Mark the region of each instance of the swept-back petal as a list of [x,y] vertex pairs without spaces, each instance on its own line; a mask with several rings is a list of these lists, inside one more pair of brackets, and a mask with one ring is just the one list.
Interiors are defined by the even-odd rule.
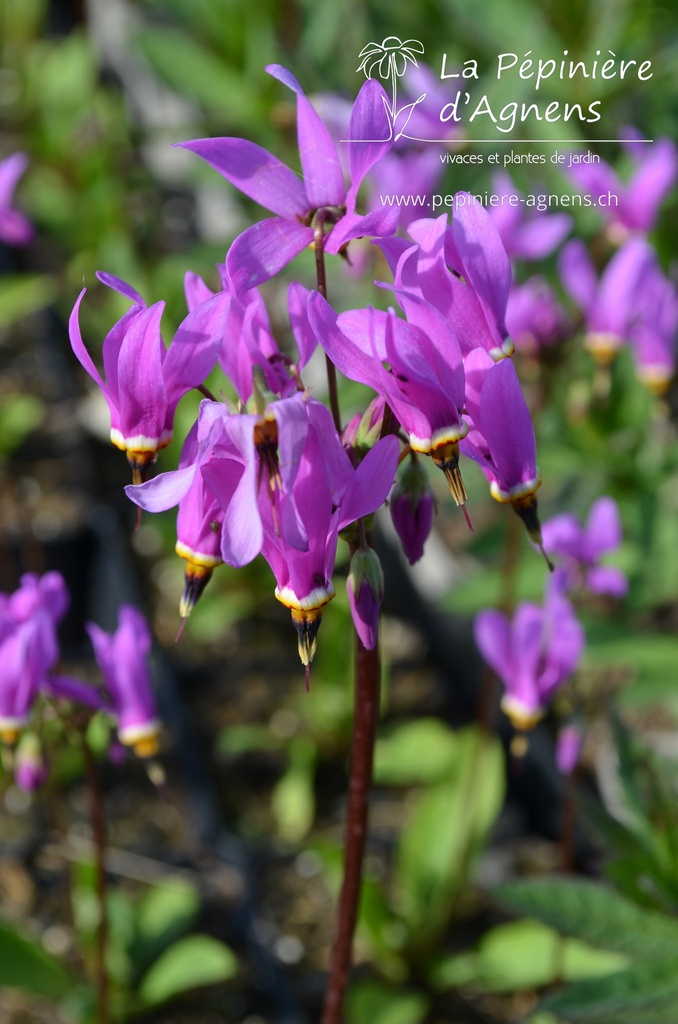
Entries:
[[231,304],[231,296],[225,292],[220,292],[193,309],[178,328],[165,357],[162,370],[167,394],[168,410],[172,413],[179,400],[187,391],[203,383],[216,363],[219,350],[224,334]]
[[174,144],[196,153],[243,193],[273,212],[284,218],[293,219],[306,214],[310,208],[303,181],[298,175],[267,150],[245,139],[230,137],[223,137],[188,141]]
[[271,278],[305,248],[313,243],[314,233],[312,229],[294,220],[276,217],[263,220],[248,228],[236,238],[229,250],[226,259],[226,265],[234,290],[238,293],[249,290]]

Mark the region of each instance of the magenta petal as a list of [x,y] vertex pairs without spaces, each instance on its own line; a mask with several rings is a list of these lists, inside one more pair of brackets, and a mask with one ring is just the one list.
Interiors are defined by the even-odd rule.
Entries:
[[364,237],[380,237],[392,235],[396,232],[399,216],[399,211],[397,207],[384,207],[373,211],[363,216],[355,213],[347,213],[330,232],[324,249],[329,253],[336,254],[349,240]]
[[510,359],[504,359],[489,370],[482,385],[480,401],[480,429],[489,446],[493,461],[507,488],[511,489],[536,477],[536,443],[532,422],[515,369]]
[[597,285],[597,279],[596,272],[586,246],[582,241],[577,239],[570,242],[563,248],[558,258],[558,269],[561,280],[565,289],[576,304],[587,315],[593,307],[596,299]]
[[214,367],[225,330],[232,298],[225,292],[220,292],[194,308],[180,325],[171,343],[163,364],[163,373],[167,395],[168,406],[170,411],[187,391],[202,384]]
[[197,470],[196,464],[181,469],[160,474],[139,485],[127,485],[124,491],[131,500],[145,511],[154,512],[162,511],[176,506],[188,491],[191,486]]
[[227,137],[196,140],[175,144],[196,153],[242,192],[266,208],[284,218],[293,219],[306,214],[310,208],[303,182],[293,171],[265,149],[247,140]]
[[79,680],[70,677],[57,675],[46,677],[40,685],[40,689],[56,698],[74,701],[97,710],[105,708],[109,706],[97,690]]
[[399,444],[396,436],[390,435],[377,442],[361,462],[350,481],[342,498],[339,516],[338,530],[342,529],[350,523],[373,512],[384,503],[392,486],[396,474],[399,450]]
[[587,560],[596,561],[602,554],[616,549],[621,545],[623,538],[622,526],[617,503],[610,497],[602,497],[595,502],[590,509],[585,528],[584,541],[585,550],[583,554]]
[[582,546],[582,530],[576,519],[571,514],[563,513],[543,523],[541,530],[544,550],[549,553],[577,559],[581,558]]
[[296,78],[285,68],[275,63],[266,67],[267,72],[280,81],[297,94],[297,126],[300,158],[309,209],[343,204],[345,197],[345,190],[342,172],[335,146],[329,131],[303,91]]
[[650,283],[652,273],[656,265],[656,258],[652,246],[642,238],[633,237],[613,256],[602,275],[595,305],[590,315],[589,329],[610,332],[621,338],[625,338],[630,324],[638,314],[638,305],[645,287]]
[[314,233],[312,229],[296,221],[281,219],[277,217],[263,220],[248,228],[235,239],[227,254],[226,264],[233,287],[237,293],[248,290],[271,278],[314,240]]
[[510,676],[512,669],[512,657],[510,623],[506,615],[496,610],[488,609],[477,614],[474,620],[473,627],[475,642],[484,660],[503,681]]
[[[124,439],[134,440],[135,445],[148,443],[149,447],[160,442],[165,424],[167,402],[163,374],[165,351],[160,331],[160,323],[165,303],[159,302],[139,314],[134,320],[126,334],[120,349],[118,368],[120,429]],[[136,442],[137,438],[144,438],[145,442]]]
[[133,287],[118,277],[107,272],[97,271],[96,276],[99,281],[111,289],[116,291],[144,309],[148,306],[145,301]]
[[598,566],[590,569],[586,574],[586,585],[591,592],[606,595],[621,599],[627,594],[629,585],[625,573],[613,566]]
[[214,293],[208,287],[199,275],[191,271],[187,271],[184,280],[184,289],[187,306],[190,312],[201,303],[212,297]]
[[[478,297],[484,309],[490,312],[500,332],[503,327],[511,280],[511,268],[502,241],[487,212],[480,204],[455,205],[452,224],[452,233],[457,250],[463,262],[465,276]],[[466,193],[461,193],[468,202],[472,198]]]
[[536,260],[545,257],[555,250],[569,233],[572,227],[572,218],[566,214],[556,214],[548,216],[538,216],[523,224],[515,233],[513,240],[513,254],[521,259]]
[[292,282],[288,288],[287,296],[290,324],[296,343],[299,356],[296,367],[302,371],[309,361],[318,344],[318,340],[309,322],[307,307],[310,292],[306,287],[297,282]]
[[351,184],[347,205],[350,213],[354,210],[356,197],[362,180],[372,166],[388,152],[392,144],[392,132],[390,119],[388,115],[388,99],[382,86],[375,80],[370,78],[361,87],[352,110],[349,127],[349,160]]
[[631,226],[647,231],[653,229],[658,209],[664,197],[669,193],[675,182],[678,172],[678,156],[674,142],[666,137],[644,148],[646,157],[628,187],[624,205],[628,208],[627,219],[632,222]]
[[[328,356],[341,372],[350,379],[369,385],[375,390],[379,390],[378,384],[380,380],[379,366],[367,352],[358,347],[338,326],[336,313],[318,292],[311,292],[308,302],[309,322],[317,337]],[[365,342],[369,346],[368,333],[361,328]]]
[[84,287],[77,299],[69,319],[69,336],[73,352],[85,370],[100,388],[110,407],[111,404],[111,395],[109,389],[102,379],[91,358],[83,342],[79,326],[79,308],[86,292]]

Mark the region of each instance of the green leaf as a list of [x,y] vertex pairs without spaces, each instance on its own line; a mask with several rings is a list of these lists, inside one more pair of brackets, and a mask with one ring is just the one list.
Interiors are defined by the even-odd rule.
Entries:
[[516,882],[501,886],[494,892],[498,898],[513,909],[542,921],[563,932],[596,946],[645,959],[664,956],[678,948],[678,922],[652,911],[641,908],[616,892],[599,884],[581,880],[556,878]]
[[472,727],[457,732],[455,745],[456,757],[447,777],[421,795],[401,836],[396,864],[395,881],[400,910],[406,923],[419,940],[429,937],[445,925],[459,891],[466,883],[475,859],[502,805],[505,784],[503,751],[498,740]]
[[48,275],[22,275],[4,275],[0,280],[0,328],[6,328],[29,314],[44,308],[53,301],[57,293],[57,289],[54,279]]
[[485,991],[514,991],[548,985],[559,979],[571,980],[609,974],[628,965],[628,958],[619,954],[596,950],[576,940],[563,938],[553,929],[536,921],[522,920],[498,926],[486,933],[475,953],[449,957],[435,965],[431,979],[438,988],[447,988],[468,984]]
[[161,885],[153,886],[143,896],[138,905],[135,933],[132,945],[131,958],[138,970],[142,970],[193,925],[200,909],[200,896],[194,887],[182,879],[168,877]]
[[316,750],[315,746],[307,737],[295,736],[288,742],[289,766],[275,787],[272,796],[272,809],[276,822],[278,833],[283,840],[292,843],[297,843],[305,837],[312,825],[315,811],[314,778]]
[[22,935],[8,924],[0,923],[0,987],[18,988],[46,997],[61,997],[74,990],[77,983],[58,961],[45,952],[38,939],[32,940]]
[[424,994],[407,990],[402,988],[392,989],[376,981],[369,980],[356,983],[349,990],[346,1001],[347,1009],[347,1018],[353,1024],[422,1024],[428,1013],[429,1001]]
[[210,936],[194,935],[178,941],[167,950],[144,975],[139,988],[139,994],[145,1005],[156,1005],[167,1001],[181,993],[198,987],[225,982],[234,977],[238,969],[237,958],[230,948]]
[[440,720],[423,718],[393,727],[378,739],[376,746],[374,773],[375,783],[379,785],[399,785],[428,784],[438,781],[450,772],[457,758],[455,749],[456,734]]
[[678,961],[674,954],[669,960],[646,962],[641,962],[623,971],[598,979],[579,982],[545,1000],[543,1007],[573,1022],[581,1021],[591,1024],[645,1024],[651,1020],[658,1024],[661,1019],[668,1024],[674,1024],[676,1009],[678,1005]]

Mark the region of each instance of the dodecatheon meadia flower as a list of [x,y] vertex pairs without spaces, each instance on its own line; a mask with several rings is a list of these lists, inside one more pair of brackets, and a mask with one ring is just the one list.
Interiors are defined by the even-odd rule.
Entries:
[[86,628],[92,641],[96,660],[101,670],[112,713],[116,720],[118,736],[121,743],[132,748],[140,757],[152,757],[159,749],[158,739],[161,727],[156,708],[149,663],[152,638],[149,626],[141,612],[131,605],[121,605],[118,615],[118,628],[111,635],[94,623],[87,623]]
[[[281,397],[287,397],[300,387],[300,376],[317,346],[317,341],[308,324],[305,307],[307,290],[295,281],[288,286],[288,307],[291,330],[297,344],[298,356],[296,362],[281,351],[273,334],[269,316],[263,298],[256,287],[236,295],[224,265],[219,265],[224,293],[228,296],[226,325],[219,351],[219,364],[233,386],[240,401],[246,405],[253,393],[253,371],[257,365],[263,374],[268,390]],[[184,282],[188,309],[191,310],[214,295],[198,275],[188,271]]]
[[558,733],[556,741],[555,758],[556,766],[560,774],[567,777],[573,774],[579,762],[584,740],[582,726],[574,720],[562,726]]
[[514,285],[511,289],[506,314],[506,325],[517,348],[538,356],[541,351],[564,340],[572,333],[573,329],[565,312],[559,303],[554,291],[546,280],[540,276],[533,276],[520,285]]
[[458,465],[458,444],[469,429],[461,416],[464,400],[464,369],[459,345],[455,334],[439,310],[415,295],[406,296],[409,322],[397,317],[392,309],[386,313],[372,309],[354,310],[337,315],[321,295],[315,291],[308,299],[309,320],[329,358],[345,376],[368,385],[385,399],[408,435],[409,443],[413,450],[430,456],[444,473],[456,503],[463,506],[467,497]]
[[646,278],[642,296],[639,317],[630,327],[628,337],[635,361],[637,375],[644,385],[654,393],[660,395],[665,393],[675,373],[676,345],[678,330],[678,291],[673,283],[664,277],[657,263]]
[[411,565],[415,564],[423,555],[425,543],[431,531],[435,504],[435,498],[425,470],[417,458],[413,457],[401,471],[389,499],[389,508],[392,521],[406,557]]
[[511,268],[503,243],[486,210],[467,193],[455,194],[455,205],[451,227],[445,213],[437,218],[424,218],[409,224],[408,233],[417,245],[411,246],[403,239],[387,239],[380,244],[394,276],[396,295],[408,318],[407,296],[416,294],[440,310],[455,333],[464,356],[481,345],[497,360],[512,354],[514,347],[506,328],[506,311],[511,281]]
[[474,634],[476,643],[483,658],[504,684],[505,690],[501,706],[517,730],[531,729],[543,715],[552,696],[576,669],[585,646],[585,635],[570,603],[561,593],[561,584],[555,573],[551,578],[544,604],[520,603],[511,619],[498,610],[483,610],[474,619]]
[[491,203],[487,211],[492,222],[499,234],[509,258],[523,260],[540,260],[551,254],[571,231],[573,220],[568,214],[560,213],[552,214],[526,202],[525,197],[517,190],[508,174],[504,172],[497,172],[492,177],[493,196],[500,200],[498,204]]
[[621,520],[617,503],[610,497],[601,497],[591,507],[585,525],[581,526],[575,517],[568,513],[561,514],[544,523],[542,529],[543,544],[545,551],[562,559],[562,568],[569,587],[584,588],[594,593],[620,598],[628,592],[628,581],[623,572],[615,567],[599,564],[601,557],[619,548],[623,539]]
[[260,551],[263,539],[261,507],[267,503],[277,531],[292,545],[303,549],[308,542],[293,492],[293,487],[309,429],[309,418],[318,402],[304,393],[296,392],[290,398],[269,401],[260,393],[262,403],[258,412],[250,414],[232,412],[222,403],[207,401],[201,402],[197,430],[197,451],[195,461],[137,486],[128,486],[125,493],[145,511],[155,512],[173,507],[183,500],[199,475],[224,513],[221,529],[221,558],[229,565],[240,568],[253,560]]
[[72,348],[79,361],[102,391],[111,415],[111,440],[117,447],[126,452],[135,483],[141,482],[160,449],[170,443],[175,412],[180,399],[190,390],[201,385],[214,367],[225,328],[228,309],[228,297],[220,293],[195,307],[178,328],[170,346],[166,349],[161,335],[160,324],[165,302],[159,302],[149,307],[132,287],[110,274],[98,273],[98,278],[104,284],[132,300],[133,306],[105,337],[103,344],[104,379],[99,373],[82,340],[79,323],[79,309],[86,290],[82,290],[70,318],[69,331]]
[[336,595],[332,579],[339,533],[357,520],[374,512],[385,501],[394,479],[397,466],[399,443],[393,435],[380,439],[355,470],[334,429],[329,410],[318,402],[313,404],[303,455],[294,483],[294,497],[308,540],[305,550],[292,547],[275,528],[270,503],[260,500],[260,509],[264,527],[263,555],[272,569],[276,582],[275,597],[290,609],[297,632],[299,655],[309,677],[309,668],[314,656],[323,607]]
[[228,252],[225,265],[236,292],[250,289],[273,276],[305,248],[321,244],[327,253],[336,254],[343,250],[352,238],[391,235],[397,227],[398,208],[384,207],[362,216],[356,212],[357,194],[364,176],[391,146],[386,94],[377,82],[369,80],[364,83],[355,102],[350,121],[348,138],[351,185],[346,188],[337,151],[329,132],[293,75],[280,65],[269,65],[266,70],[297,95],[297,123],[301,171],[300,176],[267,150],[247,140],[236,138],[215,138],[190,141],[176,144],[196,153],[238,189],[277,215],[253,225],[236,238]]
[[466,415],[472,425],[466,438],[460,442],[460,451],[479,465],[489,482],[492,497],[500,503],[510,503],[525,524],[530,538],[543,551],[540,525],[538,517],[536,492],[541,484],[541,475],[536,465],[536,441],[531,418],[514,365],[509,358],[495,363],[485,350],[478,348],[465,359],[466,383]]
[[621,143],[633,162],[633,171],[628,181],[623,183],[613,168],[603,160],[596,164],[571,162],[567,172],[581,190],[592,197],[597,213],[606,220],[611,241],[618,244],[626,240],[630,233],[648,233],[654,228],[662,201],[675,185],[678,174],[678,153],[675,143],[666,137],[647,142],[634,128],[627,128]]
[[639,318],[644,289],[656,263],[653,247],[641,237],[629,239],[614,255],[599,278],[585,245],[581,240],[573,240],[564,247],[558,258],[558,271],[565,289],[584,315],[585,325],[584,344],[598,362],[605,365],[611,361],[627,339],[634,324]]
[[74,679],[54,674],[54,668],[59,658],[59,647],[56,629],[69,604],[69,598],[65,582],[59,573],[51,572],[40,578],[31,573],[22,577],[20,587],[11,595],[0,595],[0,662],[2,669],[0,676],[0,738],[5,745],[13,746],[28,723],[35,700],[40,693],[81,703],[92,708],[100,708],[103,702],[94,689]]
[[34,228],[25,216],[12,205],[13,196],[18,181],[28,166],[28,156],[22,152],[16,152],[0,162],[0,241],[12,246],[22,246],[30,243],[35,235]]

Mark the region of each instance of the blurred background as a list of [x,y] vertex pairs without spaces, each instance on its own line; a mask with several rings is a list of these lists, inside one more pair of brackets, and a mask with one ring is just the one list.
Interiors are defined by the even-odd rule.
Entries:
[[[593,145],[630,124],[648,138],[675,137],[678,105],[678,26],[673,4],[602,0],[366,2],[323,0],[2,0],[0,7],[0,160],[22,151],[29,161],[12,200],[36,229],[25,246],[0,245],[0,591],[11,592],[22,573],[60,570],[73,599],[61,633],[64,664],[83,678],[94,673],[85,621],[113,628],[119,603],[130,600],[147,612],[157,641],[153,667],[166,731],[161,758],[168,784],[158,793],[139,761],[113,764],[101,722],[90,726],[103,783],[109,846],[109,953],[114,1019],[175,1024],[301,1024],[319,1019],[341,858],[343,813],[352,716],[350,615],[342,584],[323,622],[309,696],[305,692],[288,613],[273,598],[273,578],[263,561],[239,571],[220,567],[175,645],[184,564],[174,554],[174,513],[144,517],[139,531],[123,491],[130,469],[108,440],[107,409],[70,351],[67,322],[80,289],[88,287],[80,323],[93,354],[127,303],[96,282],[97,269],[117,274],[150,301],[166,300],[165,339],[185,317],[184,274],[192,269],[215,290],[227,247],[262,211],[175,142],[209,136],[243,135],[297,166],[294,99],[263,67],[283,63],[326,110],[357,95],[359,53],[369,41],[420,39],[433,74],[475,58],[482,80],[473,87],[499,103],[535,99],[530,82],[496,83],[498,53],[590,56],[598,49],[653,63],[652,81],[547,82],[538,101],[602,99],[603,118],[593,125],[570,121],[566,129],[628,177],[629,159],[617,145]],[[481,474],[466,473],[475,532],[471,535],[434,474],[437,522],[423,562],[411,570],[397,550],[387,515],[380,521],[379,548],[386,575],[383,705],[365,892],[347,1020],[352,1024],[478,1024],[597,1019],[539,1010],[540,998],[564,981],[607,975],[631,962],[610,940],[588,947],[558,934],[559,921],[512,920],[493,889],[517,876],[545,876],[564,866],[597,878],[609,864],[605,843],[631,844],[614,877],[621,893],[671,917],[678,905],[675,882],[677,813],[674,792],[678,657],[678,462],[675,384],[659,400],[641,386],[628,350],[616,359],[604,394],[570,308],[570,330],[550,355],[520,350],[517,361],[530,406],[537,407],[542,519],[566,510],[583,518],[597,496],[612,495],[620,506],[625,538],[614,562],[631,580],[625,601],[591,600],[580,612],[587,631],[587,658],[561,704],[522,746],[498,711],[498,690],[474,649],[470,620],[478,609],[540,599],[546,571],[511,512],[491,501]],[[83,760],[55,717],[42,736],[52,768],[45,789],[29,797],[4,773],[0,782],[0,886],[3,902],[0,1020],[21,1024],[95,1021],[90,976],[97,916]],[[580,783],[593,810],[572,812],[572,785],[558,774],[552,757],[557,726],[575,710],[587,724]],[[328,295],[339,309],[382,301],[370,281],[389,278],[386,265],[360,249],[355,269],[332,266]],[[283,296],[289,279],[314,287],[313,259],[304,255],[263,290],[281,346],[290,344]],[[678,201],[673,191],[651,236],[664,272],[675,281]],[[524,192],[576,192],[562,172],[548,166],[510,168],[515,187]],[[435,192],[492,189],[488,167],[441,166]],[[158,469],[171,468],[198,409],[198,393],[182,400],[172,443]],[[591,210],[575,210],[574,234],[600,256],[601,222]],[[518,125],[512,137],[515,153],[533,152],[534,125]],[[364,391],[348,382],[341,397],[345,416],[361,407]],[[566,303],[553,254],[537,267]],[[460,134],[450,152],[483,152]],[[644,803],[643,842],[631,843]],[[563,126],[544,124],[542,137],[557,137]],[[217,372],[210,383],[216,393],[227,388]]]

